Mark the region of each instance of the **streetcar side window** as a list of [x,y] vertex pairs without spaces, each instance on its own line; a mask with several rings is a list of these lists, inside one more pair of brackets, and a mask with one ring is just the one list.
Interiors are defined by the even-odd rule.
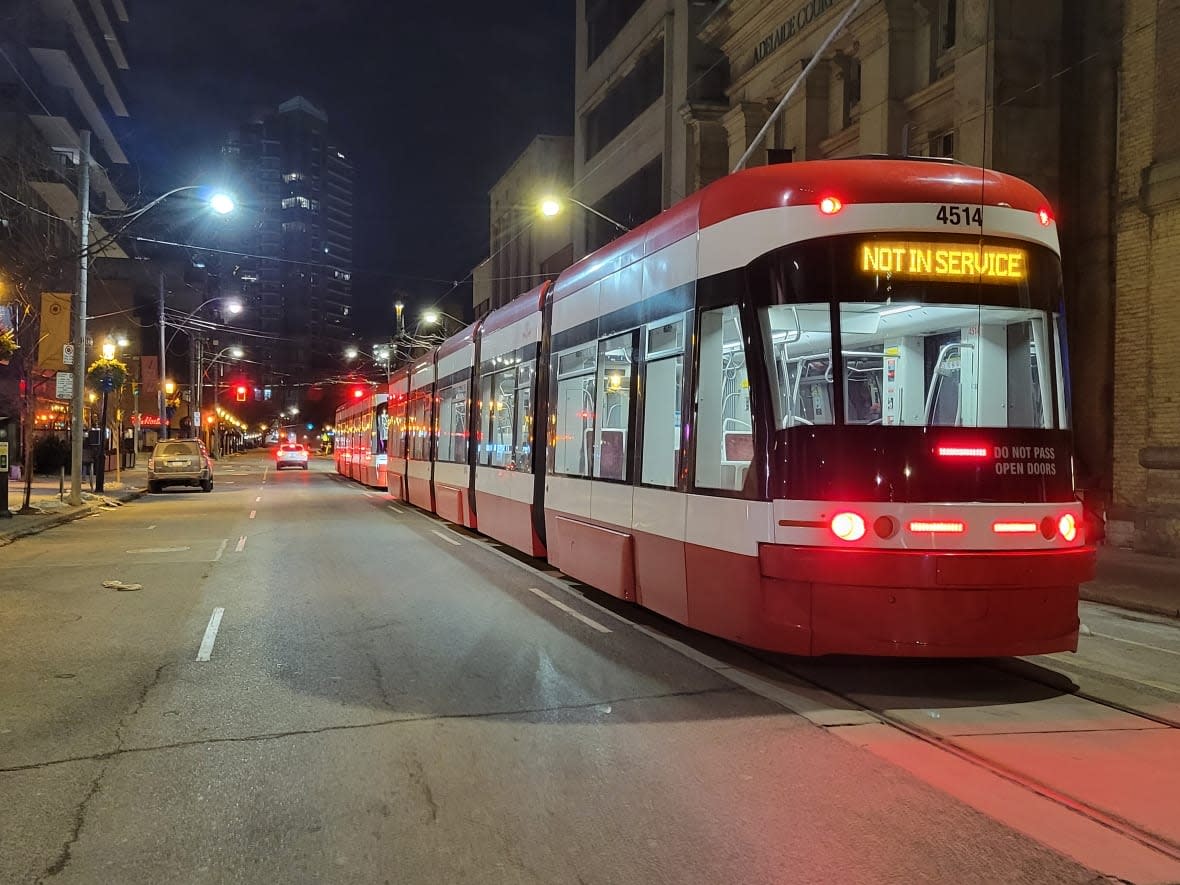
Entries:
[[439,416],[437,424],[437,432],[438,438],[436,460],[442,462],[465,463],[467,459],[467,393],[468,383],[465,381],[447,388],[439,395]]
[[389,437],[390,441],[389,450],[391,457],[398,458],[404,458],[406,454],[405,436],[406,424],[405,401],[401,400],[391,407],[389,417]]
[[533,386],[535,382],[535,365],[530,362],[523,362],[518,365],[516,384],[516,406],[517,418],[516,439],[513,460],[516,471],[532,472],[533,404]]
[[643,484],[671,488],[676,486],[680,470],[681,446],[681,411],[684,364],[683,352],[686,321],[682,318],[652,324],[647,328],[646,359],[643,374],[643,422],[641,480]]
[[491,430],[493,406],[493,374],[486,374],[481,377],[480,385],[478,439],[477,443],[477,463],[485,465],[490,464],[490,449],[488,444]]
[[632,393],[635,376],[635,333],[629,332],[600,342],[598,355],[597,398],[596,417],[593,442],[595,478],[628,481],[631,444],[631,413]]
[[388,435],[389,431],[387,418],[388,404],[383,403],[378,406],[374,420],[374,427],[375,431],[373,441],[373,454],[387,454],[388,450]]
[[424,390],[415,395],[410,407],[409,427],[410,431],[410,458],[414,460],[429,460],[430,445],[429,447],[430,435],[429,412],[428,406],[429,398],[429,390]]
[[591,449],[595,414],[595,375],[597,363],[597,341],[553,355],[553,373],[556,378],[556,394],[553,408],[554,424],[551,440],[552,473],[576,476],[589,476],[591,472]]
[[699,331],[699,369],[696,396],[696,447],[695,484],[698,488],[732,491],[742,491],[753,455],[753,431],[746,359],[738,309],[732,306],[701,312]]
[[513,449],[513,432],[515,424],[515,416],[516,368],[496,372],[492,377],[491,396],[491,423],[487,447],[490,466],[505,467],[510,465]]

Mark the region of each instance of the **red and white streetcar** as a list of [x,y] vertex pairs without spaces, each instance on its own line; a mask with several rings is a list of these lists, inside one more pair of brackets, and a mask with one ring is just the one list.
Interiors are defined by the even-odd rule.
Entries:
[[389,493],[539,557],[579,580],[693,628],[755,647],[802,655],[842,653],[925,657],[1039,654],[1076,648],[1078,585],[1093,574],[1094,555],[1081,536],[1082,511],[1073,491],[1068,373],[1058,235],[1044,196],[1008,175],[932,160],[855,159],[778,165],[742,171],[712,184],[477,323],[394,377],[389,388]]

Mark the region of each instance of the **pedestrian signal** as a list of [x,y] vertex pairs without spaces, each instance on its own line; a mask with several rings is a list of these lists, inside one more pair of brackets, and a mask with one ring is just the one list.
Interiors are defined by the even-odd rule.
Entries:
[[236,388],[236,402],[243,403],[247,401],[248,388],[244,385],[238,385]]

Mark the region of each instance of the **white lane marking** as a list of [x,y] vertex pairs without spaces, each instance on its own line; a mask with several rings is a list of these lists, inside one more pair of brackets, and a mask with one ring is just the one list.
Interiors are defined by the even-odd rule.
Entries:
[[438,530],[432,530],[432,533],[451,544],[456,546],[460,546],[461,542],[449,536]]
[[220,544],[216,554],[213,560],[215,562],[219,562],[226,548],[229,539],[223,539]]
[[392,505],[388,505],[388,509],[399,515],[403,514],[405,512]]
[[187,551],[192,548],[186,546],[178,546],[174,547],[154,547],[129,549],[125,551],[128,554],[157,554],[179,552]]
[[548,602],[555,607],[601,633],[612,633],[611,629],[600,623],[584,615],[562,602],[537,588],[529,587],[529,591]]
[[262,499],[261,496],[257,496],[255,500],[255,503],[257,503],[261,502]]
[[249,515],[249,519],[255,519],[256,517],[257,512],[256,510],[252,510]]
[[244,548],[246,544],[246,536],[240,536],[235,548],[235,552],[243,552]]
[[205,662],[209,661],[213,647],[224,611],[224,607],[216,607],[213,611],[206,630],[196,658],[196,662]]
[[153,530],[157,528],[157,525],[151,525],[147,527],[147,530]]
[[1091,636],[1099,638],[1106,639],[1172,655],[1180,656],[1180,651],[1172,650],[1132,640],[1125,639],[1102,633],[1091,632]]
[[367,497],[373,497],[378,493],[367,491],[365,491],[363,494]]

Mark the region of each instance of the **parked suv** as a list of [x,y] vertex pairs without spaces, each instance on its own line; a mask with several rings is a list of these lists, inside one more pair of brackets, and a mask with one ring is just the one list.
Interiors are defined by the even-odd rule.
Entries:
[[213,465],[203,441],[194,439],[160,441],[156,445],[147,463],[148,491],[156,494],[169,485],[199,486],[204,492],[211,492],[213,487]]

